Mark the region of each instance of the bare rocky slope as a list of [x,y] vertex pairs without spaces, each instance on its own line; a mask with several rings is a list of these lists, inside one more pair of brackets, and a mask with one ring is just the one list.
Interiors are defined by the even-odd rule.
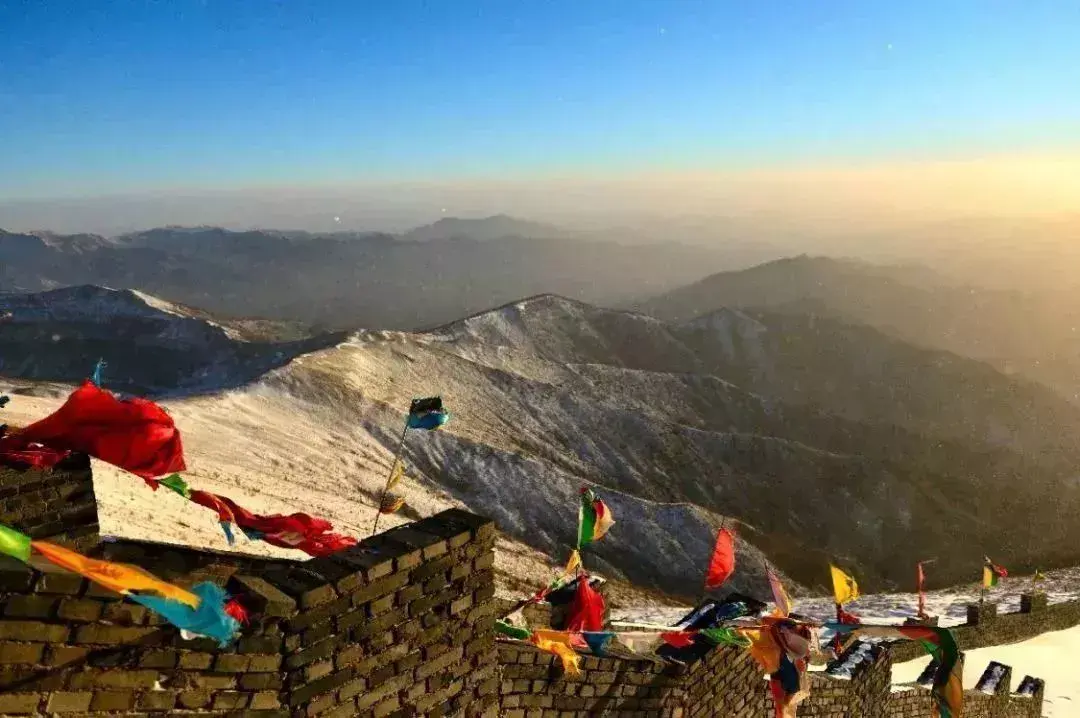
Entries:
[[[1065,565],[1080,560],[1080,528],[1066,518],[1080,507],[1071,430],[1080,423],[1072,406],[969,360],[905,344],[867,328],[726,310],[686,324],[670,324],[639,314],[606,310],[545,294],[419,333],[364,331],[292,359],[228,390],[166,401],[186,437],[193,483],[236,496],[262,510],[305,509],[322,513],[355,535],[365,535],[410,397],[441,392],[454,417],[444,432],[412,434],[405,446],[409,476],[403,487],[414,516],[458,504],[495,518],[512,541],[501,551],[502,572],[517,581],[540,553],[563,561],[575,534],[577,489],[594,483],[619,519],[614,533],[585,553],[589,566],[640,585],[689,598],[697,593],[715,529],[724,517],[736,520],[743,547],[734,587],[763,591],[763,553],[803,586],[823,585],[829,559],[851,568],[870,591],[908,584],[913,562],[935,555],[935,580],[944,585],[970,579],[985,553],[1013,567]],[[126,534],[160,532],[160,498],[133,489],[113,505]],[[186,531],[173,539],[222,547],[212,516],[196,529],[182,506]]]

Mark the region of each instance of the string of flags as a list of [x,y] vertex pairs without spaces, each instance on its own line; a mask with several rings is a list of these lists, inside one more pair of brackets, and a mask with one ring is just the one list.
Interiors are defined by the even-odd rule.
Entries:
[[0,525],[0,552],[25,563],[30,562],[33,552],[55,565],[75,573],[147,607],[178,628],[185,637],[202,636],[213,638],[223,647],[227,646],[239,632],[241,624],[246,621],[246,612],[238,601],[231,599],[223,589],[213,583],[205,582],[196,585],[190,590],[165,582],[136,566],[90,558],[62,546],[34,539],[8,526]]
[[[558,657],[569,674],[580,672],[580,654],[656,656],[694,647],[700,643],[739,646],[749,652],[767,675],[778,718],[792,718],[799,703],[808,695],[807,666],[817,629],[827,629],[838,638],[851,635],[920,641],[938,665],[932,690],[940,718],[958,718],[962,699],[962,659],[948,629],[921,625],[881,626],[866,624],[843,608],[861,596],[856,578],[833,565],[829,567],[837,613],[836,623],[814,623],[791,615],[792,602],[775,571],[765,567],[775,608],[767,615],[755,615],[753,599],[726,601],[676,627],[634,626],[628,631],[604,630],[605,604],[582,563],[581,550],[603,539],[616,523],[611,509],[591,487],[581,488],[576,540],[565,567],[547,586],[519,604],[510,616],[520,616],[523,606],[548,599],[575,584],[566,631],[532,630],[504,619],[496,623],[496,630],[507,639],[527,641]],[[261,515],[247,510],[228,497],[190,487],[180,473],[186,470],[180,434],[168,413],[152,402],[139,398],[120,400],[100,387],[103,362],[97,363],[93,378],[80,385],[55,413],[15,433],[0,432],[0,461],[49,469],[72,453],[87,454],[140,476],[154,491],[161,485],[192,502],[214,511],[230,544],[238,529],[245,537],[323,557],[354,545],[357,539],[333,533],[330,522],[304,513]],[[48,542],[38,541],[0,524],[0,551],[28,563],[33,552],[151,609],[188,635],[209,636],[226,646],[247,618],[242,605],[213,583],[201,583],[188,590],[165,582],[137,567],[93,559]],[[391,470],[377,508],[376,518],[400,510],[405,501],[391,492],[404,476],[401,454],[409,430],[437,431],[450,419],[438,396],[412,400]],[[718,531],[704,579],[705,592],[722,588],[735,571],[735,532],[722,525]],[[987,590],[1008,572],[985,557],[982,584]],[[925,566],[933,560],[917,563],[918,617],[925,617]],[[1037,570],[1033,584],[1045,578]]]

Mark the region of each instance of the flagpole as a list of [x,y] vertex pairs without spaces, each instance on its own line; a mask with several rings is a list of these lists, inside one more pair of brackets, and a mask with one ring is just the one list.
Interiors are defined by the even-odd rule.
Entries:
[[405,425],[396,451],[389,475],[381,493],[376,511],[373,527],[370,535],[375,536],[381,515],[381,508],[386,495],[389,490],[391,482],[400,460],[401,455],[409,427],[408,415],[405,421]]

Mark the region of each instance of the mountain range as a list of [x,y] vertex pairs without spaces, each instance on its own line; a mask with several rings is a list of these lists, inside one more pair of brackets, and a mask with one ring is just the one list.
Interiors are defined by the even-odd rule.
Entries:
[[788,314],[835,319],[847,323],[868,325],[908,342],[984,361],[1002,373],[1022,375],[1050,386],[1069,399],[1080,402],[1080,309],[1076,294],[1051,287],[1028,291],[987,288],[947,277],[919,264],[880,266],[861,261],[801,256],[771,262],[740,271],[719,273],[655,297],[631,304],[635,309],[669,321],[684,321],[712,312],[716,307],[753,308]]
[[670,243],[633,245],[610,241],[583,241],[555,228],[505,217],[480,220],[445,220],[401,235],[353,232],[326,234],[262,230],[234,231],[205,227],[166,227],[110,238],[91,235],[18,234],[0,231],[0,291],[35,292],[66,286],[88,284],[143,291],[180,304],[196,306],[219,315],[303,322],[328,330],[356,328],[415,329],[438,325],[527,295],[550,292],[593,303],[620,304],[667,291],[717,271],[747,266],[754,254],[739,246],[730,251]]
[[[914,562],[935,556],[934,580],[941,585],[975,579],[984,554],[1017,569],[1080,562],[1080,527],[1068,518],[1079,508],[1080,408],[1035,381],[1005,374],[986,363],[918,344],[829,313],[721,307],[662,320],[639,312],[607,309],[547,293],[519,300],[422,331],[367,330],[307,336],[293,325],[226,320],[140,292],[81,287],[2,299],[0,337],[5,374],[19,391],[7,412],[45,411],[59,400],[29,381],[73,382],[85,377],[99,355],[107,358],[106,387],[161,396],[186,437],[191,483],[234,496],[258,509],[318,511],[354,535],[365,536],[410,397],[441,393],[454,417],[444,431],[413,436],[406,444],[408,517],[459,504],[497,519],[509,541],[501,549],[500,570],[507,585],[545,581],[537,556],[560,563],[573,540],[578,487],[593,484],[617,516],[616,530],[586,552],[586,564],[616,579],[683,598],[697,595],[713,535],[722,520],[738,528],[741,567],[731,587],[762,592],[765,560],[781,568],[795,588],[823,586],[831,560],[855,572],[868,590],[908,586]],[[173,516],[182,528],[166,539],[225,548],[213,517],[192,517],[188,505],[168,509],[157,496],[127,488],[122,476],[99,490],[118,532],[138,538],[163,537],[162,516]],[[658,313],[686,294],[674,292],[647,306]]]

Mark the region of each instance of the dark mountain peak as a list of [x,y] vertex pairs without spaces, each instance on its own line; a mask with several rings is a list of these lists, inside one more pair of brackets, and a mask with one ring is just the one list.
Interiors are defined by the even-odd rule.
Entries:
[[469,239],[481,241],[488,241],[513,237],[518,238],[547,239],[567,237],[567,232],[554,226],[516,218],[503,214],[482,218],[474,219],[451,217],[442,218],[431,224],[413,229],[404,234],[403,238],[410,241],[435,241],[457,239]]

